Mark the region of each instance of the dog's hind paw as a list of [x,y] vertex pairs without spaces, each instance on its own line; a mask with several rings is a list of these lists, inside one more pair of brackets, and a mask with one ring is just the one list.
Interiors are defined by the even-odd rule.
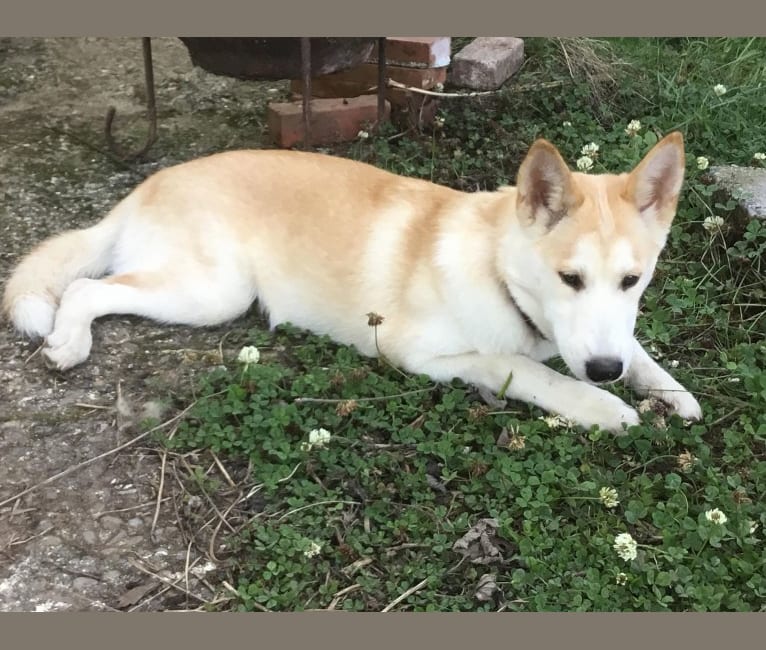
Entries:
[[46,366],[52,369],[63,371],[79,364],[86,360],[90,352],[92,344],[91,336],[89,331],[75,335],[71,332],[69,336],[62,344],[52,344],[50,339],[53,339],[53,343],[58,343],[58,339],[53,337],[56,333],[47,339],[47,346],[42,352]]

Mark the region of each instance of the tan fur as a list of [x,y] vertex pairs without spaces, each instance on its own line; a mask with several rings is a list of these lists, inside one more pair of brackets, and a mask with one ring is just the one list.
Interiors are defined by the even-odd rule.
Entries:
[[[133,313],[161,321],[201,325],[220,323],[242,314],[256,298],[273,325],[288,321],[375,355],[380,351],[403,368],[444,381],[455,377],[496,390],[513,374],[507,395],[560,413],[581,423],[615,430],[638,421],[635,411],[611,394],[588,383],[624,378],[645,392],[654,392],[687,417],[698,417],[699,407],[691,396],[648,358],[632,336],[638,297],[648,283],[671,222],[683,176],[683,146],[679,135],[672,135],[658,144],[630,174],[593,176],[571,172],[552,143],[536,141],[520,168],[517,187],[494,192],[464,193],[421,180],[402,177],[363,163],[318,154],[280,151],[240,151],[217,154],[160,171],[141,184],[95,227],[63,234],[40,245],[21,262],[7,283],[2,307],[20,332],[46,337],[46,359],[61,370],[85,361],[91,349],[91,320],[110,313]],[[557,374],[540,362],[559,352],[580,381]],[[564,284],[560,273],[578,273],[585,279],[582,292]],[[386,318],[375,332],[367,324],[367,312],[377,312]],[[620,289],[627,273],[641,277],[636,289]]]

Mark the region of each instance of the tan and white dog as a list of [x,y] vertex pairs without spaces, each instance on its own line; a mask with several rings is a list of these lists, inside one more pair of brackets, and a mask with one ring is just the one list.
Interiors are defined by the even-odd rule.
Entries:
[[[685,169],[682,135],[673,132],[658,143],[629,175],[591,175],[571,172],[555,147],[542,139],[534,143],[519,170],[517,187],[491,192],[464,193],[338,157],[287,151],[237,151],[212,155],[160,171],[146,180],[95,226],[51,237],[22,260],[7,282],[3,307],[19,333],[46,338],[45,357],[61,371],[85,361],[91,349],[91,321],[107,314],[134,314],[163,322],[205,326],[224,322],[243,314],[257,298],[273,325],[286,322],[329,336],[372,357],[379,352],[404,369],[444,382],[455,378],[499,392],[511,373],[506,395],[559,414],[585,427],[593,425],[616,432],[639,421],[636,410],[597,385],[623,379],[640,393],[652,393],[686,419],[700,419],[701,409],[694,397],[651,359],[633,335],[639,299],[649,281],[673,220]],[[541,362],[559,354],[577,379],[559,374]],[[368,311],[385,317],[376,334],[368,325]]]

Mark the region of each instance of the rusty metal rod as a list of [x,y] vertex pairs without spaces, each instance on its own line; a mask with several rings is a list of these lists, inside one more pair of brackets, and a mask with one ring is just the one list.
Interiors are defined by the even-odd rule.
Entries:
[[379,131],[382,127],[385,111],[386,85],[386,37],[378,37],[378,88],[377,97],[378,101],[377,112],[378,116],[377,125]]
[[147,114],[149,122],[149,132],[143,147],[134,153],[126,153],[117,146],[112,133],[112,125],[117,110],[113,107],[109,107],[105,122],[105,138],[110,151],[119,158],[124,160],[137,158],[145,154],[157,139],[157,116],[153,69],[151,43],[151,38],[143,37],[142,42],[147,100]]
[[311,142],[311,49],[310,37],[301,37],[301,59],[303,82],[303,106],[304,134],[303,143],[304,149],[308,149]]

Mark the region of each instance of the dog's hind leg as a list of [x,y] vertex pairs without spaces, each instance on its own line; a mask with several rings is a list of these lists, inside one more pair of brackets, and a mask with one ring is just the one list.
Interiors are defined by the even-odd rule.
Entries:
[[43,353],[52,365],[61,370],[65,370],[82,362],[88,357],[92,345],[91,324],[94,319],[109,314],[131,314],[145,317],[161,322],[200,326],[217,324],[235,318],[246,311],[254,299],[253,287],[243,277],[227,278],[227,282],[215,282],[213,274],[207,278],[172,275],[159,272],[138,272],[115,275],[100,279],[78,279],[68,286],[61,299],[52,333],[46,339],[46,348]]

